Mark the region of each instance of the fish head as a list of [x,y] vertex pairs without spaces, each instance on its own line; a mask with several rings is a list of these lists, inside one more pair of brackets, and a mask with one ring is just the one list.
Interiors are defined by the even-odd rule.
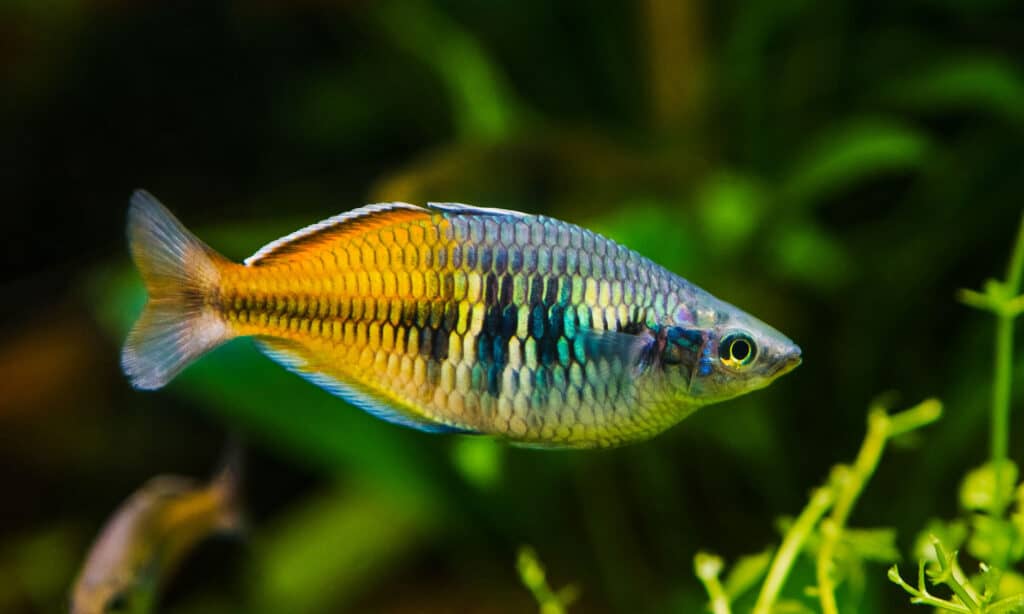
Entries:
[[676,382],[675,389],[679,400],[691,405],[705,405],[733,398],[764,387],[801,364],[801,349],[790,339],[772,327],[742,311],[716,299],[711,308],[696,315],[690,313],[667,328],[662,343],[662,364]]

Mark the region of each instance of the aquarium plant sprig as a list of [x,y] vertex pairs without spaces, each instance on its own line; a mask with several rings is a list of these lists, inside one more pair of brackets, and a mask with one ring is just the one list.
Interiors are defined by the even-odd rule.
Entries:
[[704,586],[710,598],[710,607],[713,614],[731,614],[730,600],[719,579],[720,574],[724,566],[722,559],[715,555],[699,551],[694,558],[694,564],[695,574]]
[[834,502],[834,490],[828,487],[819,487],[813,491],[809,502],[786,533],[769,569],[766,579],[763,584],[753,611],[754,614],[769,614],[788,576],[793,564],[803,545],[818,523]]
[[[963,289],[960,293],[961,301],[973,307],[993,312],[997,319],[994,358],[994,371],[991,416],[991,461],[998,477],[1004,473],[999,469],[1007,461],[1008,453],[1012,355],[1015,318],[1024,311],[1024,296],[1019,296],[1024,266],[1024,216],[1022,218],[1004,281],[988,280],[982,293]],[[1005,484],[1000,478],[996,486],[993,514],[1001,517],[1010,501],[1011,484]]]
[[852,508],[867,482],[876,470],[887,442],[892,438],[934,422],[941,416],[941,403],[935,399],[929,399],[899,414],[890,416],[880,407],[875,407],[869,412],[867,434],[855,461],[851,466],[840,465],[834,470],[832,482],[836,491],[835,500],[831,513],[821,524],[822,539],[817,558],[816,573],[820,603],[824,614],[838,614],[833,573],[835,552]]
[[[835,552],[845,530],[847,519],[859,495],[875,470],[888,441],[892,438],[925,426],[937,420],[941,414],[941,403],[934,399],[928,399],[911,408],[891,416],[879,407],[873,408],[869,414],[867,434],[853,465],[839,465],[833,470],[827,483],[812,492],[808,503],[786,532],[770,564],[753,610],[753,614],[770,614],[776,606],[777,599],[798,556],[811,536],[817,531],[821,532],[818,554],[819,594],[824,612],[837,613],[834,594],[835,584],[832,574]],[[717,579],[722,569],[720,558],[702,553],[695,556],[695,571],[709,593],[713,614],[728,614],[730,610],[730,598],[736,598],[723,590]],[[826,520],[822,521],[831,509],[831,513]]]
[[[911,586],[901,577],[897,566],[893,565],[887,574],[890,580],[901,587],[912,596],[911,603],[931,606],[941,610],[967,614],[1007,614],[1020,611],[1024,606],[1024,594],[1018,594],[997,600],[998,571],[981,562],[979,566],[981,574],[980,579],[984,587],[980,594],[959,566],[956,550],[949,553],[938,538],[930,536],[937,561],[929,569],[924,559],[919,560],[917,587]],[[926,576],[933,586],[946,585],[952,592],[955,599],[944,599],[931,594],[927,589]]]
[[971,534],[966,543],[968,552],[979,561],[980,575],[972,581],[960,570],[955,549],[950,555],[941,541],[933,535],[929,538],[937,560],[928,570],[927,575],[933,585],[945,585],[954,593],[954,599],[944,600],[929,593],[925,582],[926,558],[920,557],[918,587],[912,587],[902,579],[896,566],[889,570],[889,579],[911,595],[912,603],[932,606],[949,611],[976,614],[1004,614],[1024,609],[1024,593],[1017,592],[997,600],[1001,587],[1006,590],[1002,580],[1024,553],[1024,526],[1019,512],[1006,519],[1018,473],[1017,466],[1008,458],[1010,398],[1012,381],[1014,320],[1024,311],[1024,296],[1020,295],[1024,261],[1024,219],[1022,219],[1004,280],[987,280],[983,292],[961,290],[960,300],[970,306],[994,313],[996,320],[990,435],[990,457],[987,464],[968,473],[961,485],[960,496],[962,508],[971,514]]
[[538,604],[540,614],[566,614],[568,606],[572,604],[578,597],[578,588],[574,585],[569,585],[557,591],[552,590],[546,579],[546,573],[534,549],[528,546],[523,546],[519,551],[517,558],[517,568],[522,582],[531,592]]

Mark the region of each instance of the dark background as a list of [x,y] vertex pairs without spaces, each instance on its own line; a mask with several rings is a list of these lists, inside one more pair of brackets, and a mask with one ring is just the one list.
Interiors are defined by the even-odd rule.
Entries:
[[[928,518],[954,516],[959,477],[986,459],[992,322],[955,302],[955,290],[1003,273],[1024,193],[1024,10],[1003,0],[643,2],[411,0],[332,2],[152,2],[7,0],[0,5],[0,255],[0,468],[5,492],[0,521],[0,611],[57,612],[92,538],[118,503],[156,473],[210,474],[229,431],[238,430],[250,444],[246,485],[251,528],[244,539],[208,541],[188,560],[162,599],[168,611],[521,612],[535,607],[515,574],[514,557],[521,543],[535,546],[556,586],[575,581],[584,595],[573,612],[693,612],[705,599],[691,567],[697,549],[712,549],[730,560],[778,542],[777,517],[796,514],[835,462],[852,460],[863,435],[865,410],[883,392],[896,408],[935,395],[946,401],[946,416],[914,441],[889,451],[850,520],[855,526],[895,526],[904,554]],[[763,391],[700,412],[654,441],[610,452],[537,452],[479,439],[423,435],[377,421],[272,365],[243,340],[217,350],[163,392],[135,393],[118,370],[119,347],[144,298],[122,239],[127,197],[138,186],[150,190],[211,245],[240,260],[269,240],[325,217],[377,200],[456,201],[548,214],[603,232],[769,322],[803,346],[804,366]],[[849,611],[884,612],[911,608],[879,564],[869,564],[863,589],[842,592]],[[813,568],[801,560],[785,594],[816,608],[803,594]],[[1013,437],[1010,455],[1021,458],[1021,437]]]

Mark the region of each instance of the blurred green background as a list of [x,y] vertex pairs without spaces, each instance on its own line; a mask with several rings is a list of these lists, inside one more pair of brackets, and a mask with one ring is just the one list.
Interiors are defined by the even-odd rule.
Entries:
[[[525,612],[536,608],[514,572],[515,551],[523,543],[533,544],[556,586],[574,581],[583,591],[573,612],[698,612],[706,599],[692,572],[692,555],[704,547],[731,559],[777,543],[776,518],[797,513],[833,463],[852,458],[863,436],[865,407],[881,393],[893,393],[901,406],[935,394],[946,402],[946,416],[910,445],[889,451],[850,521],[859,526],[894,526],[904,553],[929,517],[954,515],[959,475],[986,459],[992,322],[954,302],[954,292],[1002,272],[1024,195],[1024,6],[1007,0],[802,0],[585,2],[448,0],[159,2],[3,0],[0,4],[0,253],[0,462],[6,492],[0,511],[0,612],[58,612],[88,544],[115,507],[150,476],[163,473],[208,476],[231,429],[250,442],[246,491],[251,526],[246,539],[208,541],[189,559],[162,599],[168,612]],[[161,393],[135,393],[118,370],[119,346],[144,297],[122,239],[127,197],[138,186],[151,190],[212,246],[239,260],[270,240],[313,221],[377,200],[459,201],[557,216],[606,234],[781,329],[804,348],[805,365],[768,389],[703,411],[652,442],[607,452],[538,452],[472,438],[424,435],[377,421],[282,370],[241,340],[218,350]],[[911,608],[880,565],[870,567],[857,612],[896,612]],[[799,565],[785,595],[801,600],[814,571]],[[1011,457],[1022,459],[1024,438],[1011,441]]]

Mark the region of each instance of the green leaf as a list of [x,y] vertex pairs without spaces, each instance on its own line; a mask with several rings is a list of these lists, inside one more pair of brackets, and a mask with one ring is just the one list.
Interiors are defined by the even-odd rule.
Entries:
[[437,517],[413,499],[401,499],[371,483],[341,487],[305,501],[268,526],[262,527],[258,539],[254,539],[252,565],[249,571],[254,603],[259,603],[266,612],[319,612],[341,608],[372,586],[375,580],[415,550],[422,539],[436,527]]
[[1022,543],[1016,527],[1010,521],[982,514],[975,514],[971,520],[972,531],[967,543],[967,551],[975,558],[985,561],[1015,561],[1020,559],[1022,554]]
[[464,28],[434,4],[420,0],[393,1],[389,0],[371,4],[370,13],[383,32],[390,36],[392,41],[432,69],[446,89],[453,112],[453,119],[461,135],[469,139],[495,140],[508,136],[518,122],[521,113],[517,102],[497,64],[488,55],[485,48],[469,29]]
[[[995,504],[997,481],[996,471],[991,463],[986,464],[969,472],[961,483],[960,492],[960,503],[963,508],[972,511],[982,511],[992,513]],[[1008,492],[1012,484],[1016,483],[1018,472],[1016,464],[1008,460],[1003,465],[999,477],[1006,486],[1004,492]]]
[[845,547],[858,558],[862,560],[884,563],[891,563],[899,560],[900,554],[896,544],[896,529],[890,528],[855,529],[848,528],[844,530],[842,540]]
[[1013,524],[1018,534],[1018,538],[1022,541],[1024,541],[1024,484],[1020,484],[1016,490],[1016,507],[1014,511],[1011,515],[1010,520]]
[[879,175],[915,169],[922,164],[930,149],[930,144],[924,135],[901,122],[890,120],[863,118],[850,121],[824,134],[809,148],[791,170],[779,196],[785,201],[800,206],[809,206],[837,192]]
[[765,575],[771,562],[774,550],[770,548],[759,553],[742,556],[732,565],[723,582],[724,589],[732,602],[759,582]]
[[763,215],[764,199],[763,190],[753,181],[743,176],[723,173],[712,177],[703,185],[697,196],[697,214],[709,251],[727,255],[732,254],[742,249],[750,239],[757,228]]
[[1002,600],[993,604],[986,609],[986,614],[1017,614],[1024,611],[1024,593],[1005,600]]
[[485,490],[493,488],[501,478],[502,466],[503,447],[493,438],[481,436],[464,436],[456,439],[451,450],[453,465],[466,480],[478,488]]
[[773,254],[776,265],[781,274],[819,288],[832,288],[842,285],[854,272],[854,263],[843,247],[817,227],[809,224],[793,224],[781,230],[777,239],[773,243]]
[[967,525],[961,520],[944,521],[939,519],[931,519],[924,528],[916,537],[913,549],[913,559],[931,562],[935,562],[935,552],[931,539],[933,535],[950,548],[954,550],[959,549],[967,538]]
[[1013,595],[1024,594],[1024,575],[1012,569],[1003,571],[999,576],[998,590],[996,591],[997,597],[1007,597]]
[[815,614],[815,610],[809,607],[803,602],[793,599],[779,599],[772,609],[772,614]]
[[1018,126],[1024,125],[1024,79],[1009,59],[997,57],[966,57],[947,60],[921,71],[891,88],[890,97],[903,104],[930,111],[964,110],[981,112],[1002,118]]

